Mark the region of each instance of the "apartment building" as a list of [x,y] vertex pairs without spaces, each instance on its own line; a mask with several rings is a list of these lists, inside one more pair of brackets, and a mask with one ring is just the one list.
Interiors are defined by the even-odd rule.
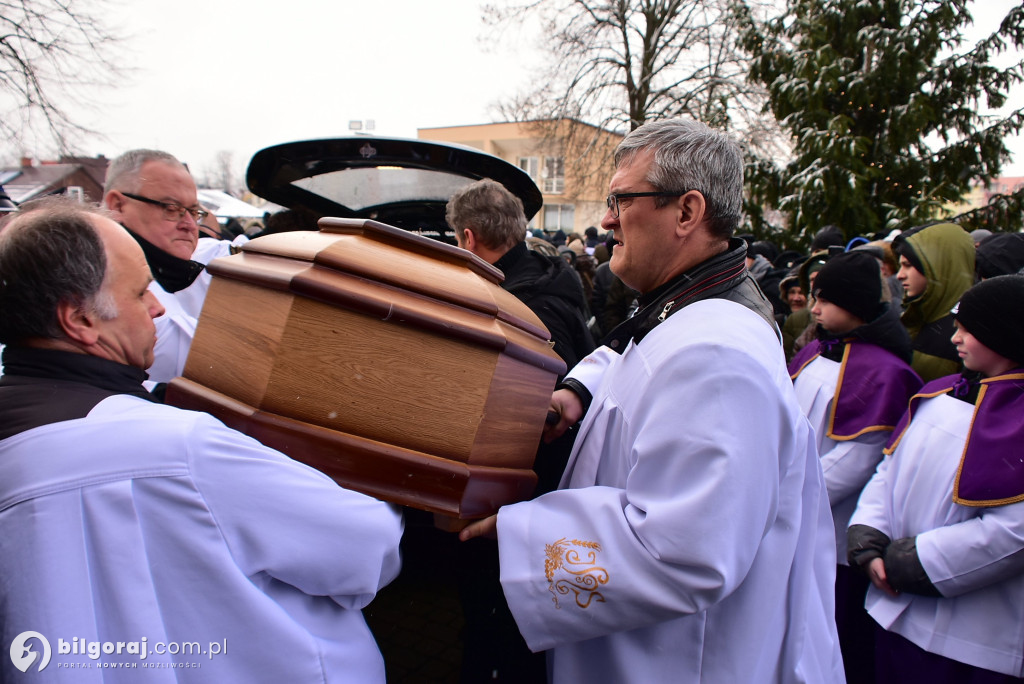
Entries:
[[542,191],[544,204],[541,210],[530,222],[530,228],[553,232],[558,230],[582,233],[590,225],[598,226],[606,208],[607,185],[614,171],[612,152],[623,136],[573,120],[560,121],[512,122],[418,129],[418,139],[460,144],[487,152],[516,165],[528,173]]

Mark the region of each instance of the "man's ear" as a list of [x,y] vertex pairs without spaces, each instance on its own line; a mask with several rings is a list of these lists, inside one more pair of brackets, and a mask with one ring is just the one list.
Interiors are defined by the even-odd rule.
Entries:
[[705,199],[699,191],[691,190],[677,199],[677,232],[681,237],[692,233],[694,229],[703,223],[707,207]]
[[109,210],[116,213],[117,217],[120,218],[122,209],[126,199],[120,192],[111,189],[104,197],[103,202],[105,207]]
[[96,343],[99,337],[99,331],[96,325],[99,319],[98,315],[84,304],[68,301],[62,301],[57,305],[56,314],[58,323],[67,338],[79,346],[90,346]]
[[476,236],[471,228],[465,228],[463,231],[463,244],[465,249],[473,253],[478,243]]

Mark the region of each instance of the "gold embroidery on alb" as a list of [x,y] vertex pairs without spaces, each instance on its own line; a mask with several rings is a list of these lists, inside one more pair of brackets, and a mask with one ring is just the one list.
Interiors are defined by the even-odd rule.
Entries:
[[601,550],[600,543],[562,538],[552,544],[545,545],[545,574],[556,608],[560,609],[558,595],[573,594],[576,604],[582,608],[588,608],[592,601],[605,602],[605,597],[596,589],[609,581],[609,574],[604,568],[597,565],[597,555]]

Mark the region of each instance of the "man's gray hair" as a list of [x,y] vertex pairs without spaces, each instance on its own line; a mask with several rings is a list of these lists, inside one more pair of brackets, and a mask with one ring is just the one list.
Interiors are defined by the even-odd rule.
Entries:
[[509,249],[526,239],[527,224],[521,200],[496,181],[489,179],[481,179],[456,191],[449,200],[446,209],[446,220],[461,239],[466,229],[471,229],[486,248],[494,250]]
[[107,216],[105,211],[65,198],[48,198],[22,206],[0,236],[0,344],[15,344],[34,338],[62,339],[65,335],[57,319],[57,306],[64,302],[93,311],[106,320],[118,315],[114,301],[102,288],[107,266],[104,246],[91,221],[92,215]]
[[155,161],[185,167],[178,159],[169,153],[157,150],[147,149],[134,149],[126,152],[114,159],[108,168],[104,188],[104,194],[114,190],[135,192],[139,189],[141,168],[146,162]]
[[[724,238],[731,237],[741,218],[743,193],[743,154],[738,144],[726,135],[694,120],[673,119],[648,122],[629,133],[617,147],[614,158],[616,167],[630,163],[642,150],[653,150],[654,158],[646,180],[660,191],[684,193],[696,189],[702,194],[707,205],[707,218],[712,235]],[[665,206],[670,199],[656,198],[656,206]]]

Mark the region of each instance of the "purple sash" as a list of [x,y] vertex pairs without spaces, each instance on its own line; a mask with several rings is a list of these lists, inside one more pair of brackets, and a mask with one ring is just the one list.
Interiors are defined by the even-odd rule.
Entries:
[[[981,380],[979,393],[953,490],[953,501],[961,505],[977,507],[999,506],[1024,500],[1024,370],[1019,369],[1010,373]],[[910,406],[884,452],[890,454],[896,449],[919,403],[924,400],[952,392],[954,396],[962,395],[969,391],[969,386],[961,375],[950,375],[928,383],[911,399]]]
[[[879,346],[855,338],[846,340],[835,393],[827,427],[827,436],[836,441],[851,440],[867,432],[892,430],[906,411],[909,398],[921,387],[922,382],[910,366],[895,355]],[[788,367],[794,381],[806,366],[821,354],[823,344],[815,339],[796,355]]]

